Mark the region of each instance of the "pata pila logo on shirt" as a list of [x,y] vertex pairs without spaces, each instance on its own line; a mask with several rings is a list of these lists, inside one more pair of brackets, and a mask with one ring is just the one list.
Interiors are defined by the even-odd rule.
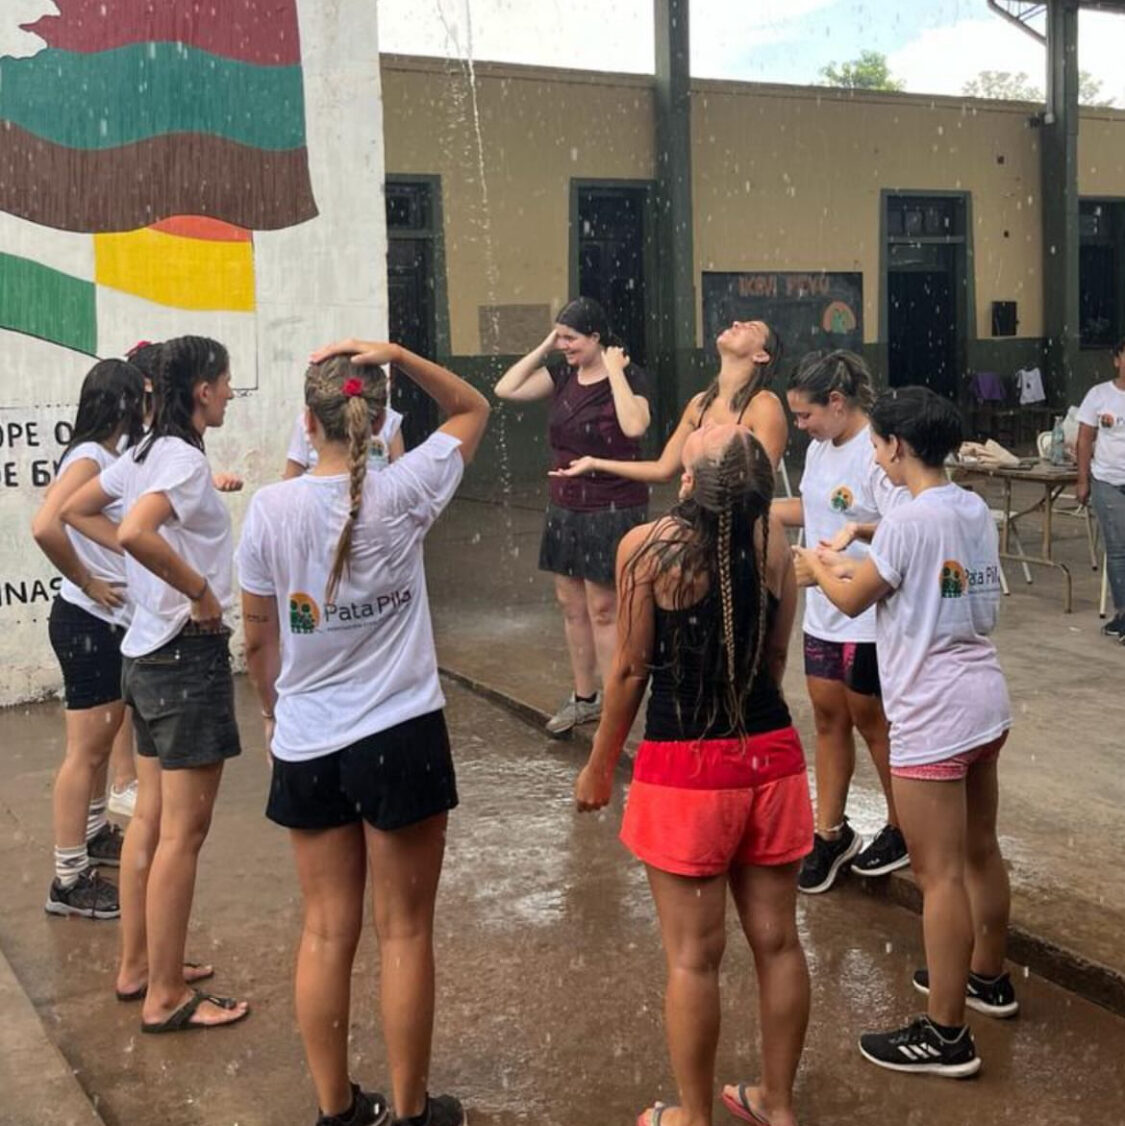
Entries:
[[968,568],[955,560],[946,560],[941,567],[940,576],[941,598],[960,598],[966,594],[986,590],[993,590],[999,588],[999,566],[994,564],[979,568]]
[[290,630],[292,634],[313,634],[323,621],[325,628],[330,629],[341,623],[357,624],[365,620],[377,618],[388,612],[407,605],[412,601],[412,592],[408,587],[400,590],[378,596],[373,602],[365,601],[342,603],[328,603],[322,608],[312,596],[304,592],[292,592],[289,597]]
[[846,511],[852,507],[854,503],[854,496],[851,490],[845,485],[840,485],[832,491],[830,498],[830,505],[833,510],[838,512],[842,512]]

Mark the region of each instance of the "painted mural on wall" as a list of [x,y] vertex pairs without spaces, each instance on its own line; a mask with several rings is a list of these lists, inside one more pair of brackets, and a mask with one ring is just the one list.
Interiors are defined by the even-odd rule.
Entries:
[[42,627],[57,580],[25,531],[65,443],[80,381],[95,358],[122,354],[134,341],[195,333],[220,339],[231,351],[233,384],[244,394],[207,450],[215,465],[244,475],[248,488],[274,478],[283,459],[282,439],[299,405],[303,356],[324,337],[385,325],[385,235],[382,211],[382,149],[375,5],[362,0],[43,0],[4,0],[0,14],[0,462],[0,661],[16,627],[20,650],[0,687],[0,704],[43,692],[57,679]]

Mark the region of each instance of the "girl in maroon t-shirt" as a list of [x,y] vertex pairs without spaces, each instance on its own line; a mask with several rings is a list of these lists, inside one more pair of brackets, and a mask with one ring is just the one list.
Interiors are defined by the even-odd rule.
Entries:
[[[617,546],[625,532],[647,520],[648,485],[609,474],[594,474],[580,478],[552,477],[539,563],[540,569],[554,574],[574,679],[574,690],[546,726],[550,735],[565,736],[575,725],[596,720],[601,712],[600,676],[608,669],[614,653],[616,612],[614,573]],[[506,371],[494,390],[499,398],[522,403],[550,398],[549,432],[553,471],[586,456],[618,461],[636,461],[640,455],[640,441],[650,423],[647,378],[610,336],[606,315],[597,301],[582,296],[563,307],[545,341]]]

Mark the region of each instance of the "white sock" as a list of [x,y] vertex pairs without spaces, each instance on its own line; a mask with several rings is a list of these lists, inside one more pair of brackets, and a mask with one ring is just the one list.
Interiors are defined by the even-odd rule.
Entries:
[[77,882],[81,874],[89,868],[89,859],[86,844],[67,848],[54,847],[56,877],[63,888],[70,888]]
[[97,800],[89,803],[86,830],[86,841],[92,840],[107,824],[107,801],[104,795]]

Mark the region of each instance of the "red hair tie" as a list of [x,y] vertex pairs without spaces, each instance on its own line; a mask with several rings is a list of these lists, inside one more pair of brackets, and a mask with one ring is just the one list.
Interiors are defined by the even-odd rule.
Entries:
[[145,340],[141,340],[128,349],[126,356],[130,358],[143,349],[153,346],[151,341]]
[[350,377],[342,384],[342,392],[345,397],[357,397],[362,396],[364,388],[363,380],[357,377]]

